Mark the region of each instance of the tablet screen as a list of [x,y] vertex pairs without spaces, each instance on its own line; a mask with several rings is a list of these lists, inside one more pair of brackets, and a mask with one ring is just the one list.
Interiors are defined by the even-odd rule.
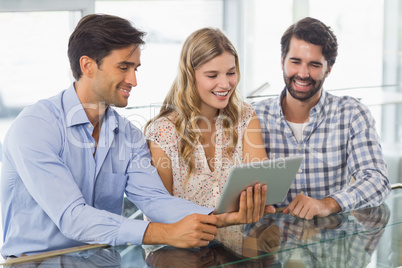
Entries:
[[283,202],[296,175],[304,158],[302,155],[296,155],[283,158],[272,159],[264,161],[250,163],[233,166],[230,171],[228,178],[222,190],[216,209],[216,213],[223,213],[237,211],[239,207],[240,193],[249,186],[253,186],[257,183],[266,184],[268,188],[266,198],[266,204],[274,204]]

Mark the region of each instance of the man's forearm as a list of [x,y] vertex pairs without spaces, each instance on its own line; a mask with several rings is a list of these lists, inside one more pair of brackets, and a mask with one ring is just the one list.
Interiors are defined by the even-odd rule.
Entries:
[[325,197],[327,198],[322,199],[325,203],[326,208],[328,209],[330,213],[329,214],[337,213],[342,211],[342,209],[341,207],[336,200],[330,197]]
[[168,234],[168,224],[158,223],[156,223],[150,222],[144,234],[142,243],[145,244],[151,245],[158,244],[169,244],[167,240]]

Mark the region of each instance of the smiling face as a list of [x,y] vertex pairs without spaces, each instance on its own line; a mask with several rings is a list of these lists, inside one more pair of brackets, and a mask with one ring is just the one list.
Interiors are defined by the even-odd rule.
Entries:
[[92,92],[95,99],[93,101],[107,105],[112,105],[118,107],[123,107],[127,106],[131,89],[137,85],[136,73],[137,69],[140,65],[140,59],[141,51],[138,45],[132,45],[125,48],[114,50],[107,56],[103,59],[101,65],[94,69]]
[[286,86],[289,93],[293,98],[302,101],[313,100],[318,102],[323,84],[326,78],[333,67],[328,68],[327,62],[323,55],[321,46],[315,45],[293,37],[291,38],[289,50],[285,58],[281,59],[283,74]]
[[225,51],[224,53],[205,63],[195,70],[196,88],[201,101],[201,108],[200,106],[201,113],[205,115],[216,114],[219,109],[223,109],[228,105],[230,97],[238,82],[238,76],[236,69],[235,56]]

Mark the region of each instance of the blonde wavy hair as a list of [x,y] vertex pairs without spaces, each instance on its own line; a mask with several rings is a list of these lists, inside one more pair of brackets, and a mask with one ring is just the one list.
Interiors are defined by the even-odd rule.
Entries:
[[[236,71],[239,83],[240,77],[239,60],[236,50],[233,45],[221,30],[212,28],[202,28],[192,33],[184,42],[181,53],[178,73],[165,99],[158,115],[149,121],[145,127],[145,133],[150,124],[159,118],[178,113],[174,118],[174,124],[177,132],[181,138],[179,147],[180,153],[183,158],[187,163],[189,167],[187,180],[195,168],[195,161],[193,153],[195,144],[202,138],[202,134],[197,125],[200,117],[202,116],[200,110],[201,100],[196,87],[195,70],[209,61],[225,52],[229,52],[235,57]],[[226,151],[230,157],[232,156],[238,140],[238,135],[237,130],[233,127],[237,124],[242,111],[242,102],[238,96],[236,85],[231,95],[227,106],[222,110],[224,134],[228,141]]]

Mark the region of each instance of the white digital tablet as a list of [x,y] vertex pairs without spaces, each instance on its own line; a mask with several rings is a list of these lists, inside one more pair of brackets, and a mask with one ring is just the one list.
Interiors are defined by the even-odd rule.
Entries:
[[249,186],[253,186],[258,183],[267,185],[266,205],[274,204],[283,202],[296,175],[304,158],[302,155],[296,155],[283,158],[272,159],[264,161],[244,164],[233,166],[230,171],[226,182],[222,190],[216,209],[216,213],[222,213],[238,211],[239,207],[240,193]]

